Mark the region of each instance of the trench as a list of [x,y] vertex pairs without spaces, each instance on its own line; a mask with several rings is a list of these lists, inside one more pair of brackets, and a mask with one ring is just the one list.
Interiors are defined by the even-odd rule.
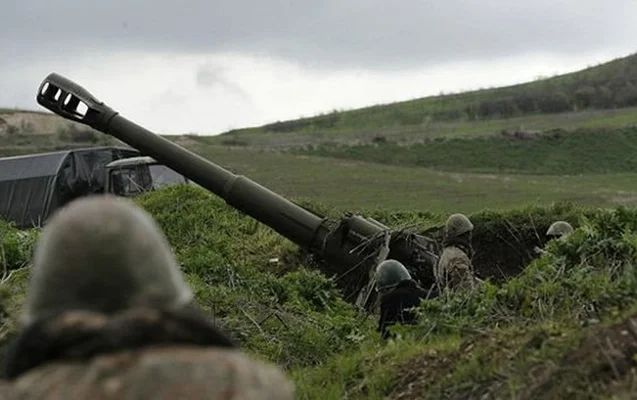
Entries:
[[[501,284],[523,272],[526,266],[539,256],[534,249],[545,245],[548,240],[545,233],[550,225],[558,216],[552,218],[548,215],[525,215],[512,219],[503,218],[496,214],[494,215],[478,215],[471,218],[475,226],[472,239],[472,243],[474,251],[473,262],[476,275],[483,280],[488,280],[496,284]],[[351,302],[355,301],[361,287],[361,281],[365,281],[369,266],[359,267],[355,274],[349,273],[346,278],[341,277],[345,271],[336,266],[323,263],[304,252],[298,253],[304,260],[304,264],[312,268],[318,269],[326,275],[334,278],[338,288],[342,291],[345,299]],[[442,227],[436,227],[420,233],[433,238],[442,249]],[[418,270],[415,275],[420,275]]]

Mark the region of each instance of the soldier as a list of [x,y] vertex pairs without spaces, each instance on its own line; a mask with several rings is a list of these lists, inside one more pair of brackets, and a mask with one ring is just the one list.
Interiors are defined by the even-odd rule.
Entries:
[[[572,226],[568,222],[564,221],[556,221],[547,229],[546,235],[549,241],[555,239],[564,239],[568,237],[574,230]],[[548,253],[543,249],[535,245],[534,250],[537,254],[542,255]]]
[[43,230],[35,252],[25,307],[21,316],[21,332],[11,348],[5,364],[5,378],[10,385],[12,398],[23,399],[233,399],[293,399],[293,385],[278,367],[259,362],[244,355],[228,337],[205,318],[193,305],[193,294],[183,277],[165,237],[150,215],[126,199],[97,195],[76,200],[60,210]]
[[574,230],[572,226],[568,222],[564,221],[557,221],[552,224],[547,231],[546,234],[550,239],[565,238],[569,236]]
[[472,232],[474,227],[470,220],[463,214],[453,214],[448,219],[445,225],[443,239],[443,251],[437,264],[434,270],[434,274],[440,293],[445,290],[466,289],[474,288],[480,282],[474,275],[473,267],[471,259],[473,255],[473,251],[471,243],[472,237]]
[[423,290],[411,277],[404,265],[395,260],[385,260],[379,264],[376,270],[376,289],[380,296],[380,314],[378,327],[377,329],[381,334],[382,339],[386,339],[390,336],[387,328],[397,323],[402,324],[415,324],[417,320],[416,314],[408,309],[419,306],[422,300],[428,297],[428,293]]

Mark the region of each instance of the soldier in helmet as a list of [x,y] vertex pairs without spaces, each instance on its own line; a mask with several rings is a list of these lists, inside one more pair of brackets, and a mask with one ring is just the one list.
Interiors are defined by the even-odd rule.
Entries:
[[150,215],[127,200],[107,195],[86,197],[70,203],[57,213],[43,230],[35,251],[25,307],[21,316],[21,329],[6,358],[4,376],[14,397],[30,399],[191,399],[236,399],[293,399],[293,385],[276,366],[256,361],[244,355],[228,337],[199,313],[192,303],[193,293],[186,284],[166,239]]
[[564,238],[571,234],[574,230],[572,226],[568,222],[564,221],[557,221],[552,224],[547,231],[546,234],[550,239],[560,238]]
[[[564,221],[557,221],[551,224],[546,233],[546,235],[549,241],[555,239],[564,239],[570,235],[574,230],[572,226],[568,222]],[[543,249],[536,246],[534,248],[535,252],[540,255],[546,254],[546,250]]]
[[443,241],[443,251],[434,270],[434,274],[440,293],[446,289],[454,290],[459,289],[468,289],[473,288],[480,282],[474,275],[473,267],[471,259],[473,255],[473,250],[471,242],[472,238],[472,232],[474,227],[470,220],[464,215],[458,213],[450,216],[446,222],[444,230]]
[[408,271],[403,264],[395,260],[385,260],[378,265],[376,271],[376,289],[380,296],[380,313],[379,322],[377,330],[380,332],[383,339],[387,339],[389,335],[387,328],[396,324],[413,324],[417,322],[416,315],[407,309],[419,306],[422,299],[426,298],[428,294],[412,279]]

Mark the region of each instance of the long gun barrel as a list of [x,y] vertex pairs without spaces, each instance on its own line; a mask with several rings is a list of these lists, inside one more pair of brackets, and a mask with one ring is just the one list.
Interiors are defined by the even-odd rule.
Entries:
[[[67,119],[88,125],[96,130],[115,137],[176,171],[225,200],[227,204],[263,223],[312,254],[317,261],[342,276],[349,275],[354,294],[359,294],[357,304],[368,308],[374,297],[371,289],[373,278],[373,266],[384,258],[393,258],[403,262],[421,284],[430,286],[433,282],[432,267],[436,261],[434,242],[428,238],[403,231],[394,232],[379,222],[356,215],[349,215],[336,225],[243,176],[237,175],[125,118],[76,83],[56,73],[52,73],[44,79],[40,86],[36,99],[40,105]],[[365,274],[353,270],[364,268]]]

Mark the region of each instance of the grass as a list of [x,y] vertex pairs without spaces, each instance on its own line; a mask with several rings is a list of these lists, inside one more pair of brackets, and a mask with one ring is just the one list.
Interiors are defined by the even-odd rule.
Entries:
[[408,144],[421,142],[429,139],[442,137],[451,138],[475,138],[494,135],[504,131],[543,131],[553,129],[575,130],[580,129],[621,128],[637,125],[637,107],[628,107],[619,109],[605,110],[590,110],[560,113],[522,116],[509,118],[498,118],[474,121],[432,121],[428,123],[409,126],[396,125],[396,126],[341,130],[334,129],[311,132],[269,132],[258,130],[243,130],[212,137],[195,137],[200,141],[211,144],[241,145],[256,148],[274,148],[281,149],[325,143],[350,144],[368,143],[382,139]]
[[608,175],[600,174],[590,174],[579,176],[547,176],[533,175],[450,173],[421,168],[404,167],[334,159],[256,151],[247,149],[210,146],[201,146],[194,151],[236,173],[244,175],[286,197],[311,200],[344,210],[354,210],[377,207],[394,210],[407,210],[445,212],[472,212],[484,209],[504,209],[532,204],[549,204],[556,201],[581,203],[585,205],[604,206],[634,203],[637,198],[637,174],[629,173]]
[[[312,156],[257,150],[243,147],[213,146],[194,140],[182,143],[188,148],[230,170],[244,175],[286,197],[323,203],[331,208],[354,211],[367,208],[380,207],[391,210],[404,210],[471,213],[485,208],[500,210],[532,204],[547,205],[556,202],[571,202],[594,206],[631,205],[637,201],[637,185],[633,147],[637,137],[637,128],[602,132],[565,134],[556,139],[518,141],[499,138],[439,140],[406,147],[390,143],[352,147],[319,147],[305,151]],[[8,147],[6,155],[30,153],[27,140],[22,146]],[[90,146],[77,143],[78,147]]]
[[420,306],[421,318],[418,326],[398,328],[399,340],[386,346],[369,343],[356,352],[340,355],[318,368],[301,370],[294,375],[299,385],[299,398],[425,398],[462,398],[487,396],[491,398],[565,398],[570,395],[609,396],[615,392],[624,393],[631,387],[637,340],[629,331],[637,309],[634,239],[637,231],[635,210],[598,211],[583,220],[581,228],[567,241],[550,243],[546,248],[549,253],[530,264],[522,275],[497,286],[486,284],[476,292],[451,294],[439,299],[425,302]]
[[[218,164],[255,181],[286,197],[323,203],[332,208],[354,211],[367,208],[380,207],[391,210],[408,210],[442,212],[474,212],[486,208],[500,210],[532,204],[547,205],[553,202],[572,202],[594,206],[628,205],[637,202],[637,184],[633,151],[637,128],[603,132],[564,134],[558,139],[515,141],[499,138],[442,140],[404,147],[392,143],[351,147],[320,147],[305,151],[312,156],[259,150],[242,147],[215,146],[192,140],[182,144]],[[5,155],[12,155],[71,148],[71,144],[53,146],[51,141],[40,147],[26,139],[20,146],[5,146]],[[73,143],[78,147],[89,147],[96,144]]]
[[[627,333],[637,307],[637,210],[629,209],[600,210],[587,208],[571,208],[568,213],[579,216],[578,229],[567,241],[553,241],[545,246],[546,254],[530,263],[521,275],[498,284],[487,282],[478,291],[450,294],[421,304],[419,325],[395,328],[397,339],[381,344],[375,331],[375,318],[362,316],[347,302],[333,280],[302,265],[294,245],[199,188],[182,186],[148,194],[138,199],[139,204],[153,214],[166,234],[200,305],[253,356],[280,365],[296,383],[296,399],[389,399],[493,397],[498,398],[565,398],[575,393],[602,396],[630,393],[632,356],[637,350],[637,338]],[[23,302],[28,268],[17,269],[28,263],[38,231],[19,231],[0,223],[1,262],[15,272],[0,285],[4,312],[0,332],[0,345],[15,336],[15,318]],[[512,230],[534,235],[528,221],[561,219],[565,210],[540,208],[497,213],[488,211],[472,215],[478,234],[505,242],[512,239]],[[377,209],[375,217],[393,226],[445,217]],[[494,249],[486,237],[479,240],[478,249],[484,253]],[[612,351],[598,343],[611,343]],[[519,217],[532,212],[532,219]],[[278,256],[279,262],[268,262]]]
[[[295,248],[290,242],[248,217],[230,209],[220,200],[195,187],[178,187],[138,199],[141,205],[154,215],[166,234],[201,307],[242,345],[246,351],[287,368],[317,364],[357,341],[354,336],[359,329],[367,326],[367,322],[358,317],[352,305],[343,301],[332,282],[317,272],[304,268],[296,261]],[[29,261],[38,230],[20,232],[0,222],[0,262],[10,270],[21,267]],[[7,281],[4,288],[13,295],[3,304],[12,317],[2,321],[10,328],[14,327],[18,309],[23,303],[24,281],[28,276],[28,269],[23,269]],[[270,263],[270,258],[280,257],[283,263]]]
[[298,154],[364,161],[383,164],[426,167],[446,171],[528,174],[572,175],[637,172],[637,127],[621,129],[609,129],[581,130],[569,133],[558,131],[535,135],[529,135],[523,138],[495,136],[478,139],[464,139],[432,140],[424,143],[407,146],[391,142],[350,146],[326,145],[310,146],[292,151]]

